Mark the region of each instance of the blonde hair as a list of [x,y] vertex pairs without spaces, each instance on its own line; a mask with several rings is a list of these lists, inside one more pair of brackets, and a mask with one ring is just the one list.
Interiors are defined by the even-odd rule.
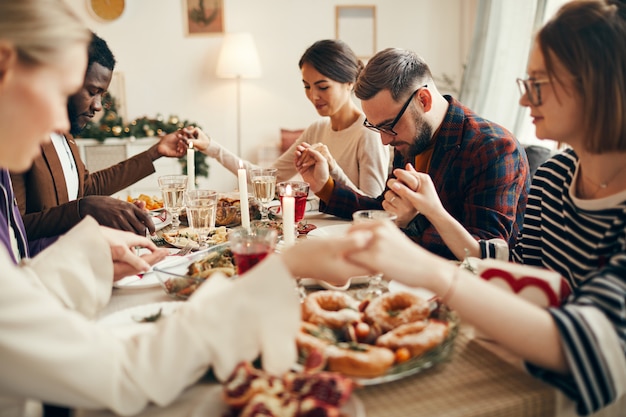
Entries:
[[59,52],[76,43],[83,43],[87,45],[91,38],[91,32],[62,0],[1,0],[0,5],[0,41],[9,42],[17,51],[19,59],[24,63],[39,64],[48,64],[54,62]]

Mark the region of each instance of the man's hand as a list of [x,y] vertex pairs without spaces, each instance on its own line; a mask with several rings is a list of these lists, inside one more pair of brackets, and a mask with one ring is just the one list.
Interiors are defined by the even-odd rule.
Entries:
[[316,193],[320,191],[326,183],[330,177],[328,160],[320,152],[314,149],[307,143],[304,142],[297,146],[295,153],[295,162],[297,170],[302,176],[304,180],[310,184],[310,190]]
[[[102,226],[100,228],[103,236],[109,244],[111,251],[111,255],[114,266],[114,281],[127,276],[147,271],[152,265],[166,257],[169,252],[165,249],[158,249],[154,243],[148,238],[135,235],[134,234]],[[149,252],[139,257],[136,253],[136,248],[144,248],[149,250]]]
[[187,145],[183,137],[180,133],[180,130],[160,137],[159,142],[151,147],[148,151],[153,161],[163,156],[179,158],[186,154]]
[[78,203],[80,217],[83,218],[89,215],[95,218],[100,225],[112,228],[131,232],[141,236],[145,236],[147,228],[150,234],[155,233],[155,227],[150,215],[147,211],[141,209],[134,204],[107,196],[87,196],[80,199]]

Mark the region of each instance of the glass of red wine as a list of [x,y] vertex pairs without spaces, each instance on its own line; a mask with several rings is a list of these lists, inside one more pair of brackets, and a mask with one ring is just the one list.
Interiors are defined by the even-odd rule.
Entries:
[[265,227],[252,227],[249,229],[242,227],[237,227],[229,231],[228,236],[238,275],[243,274],[265,258],[269,254],[273,252],[276,244],[278,233],[276,229]]
[[295,206],[295,217],[294,219],[296,223],[300,222],[304,217],[306,209],[307,198],[309,193],[309,183],[301,181],[285,181],[277,184],[276,189],[278,195],[281,202],[281,208],[283,196],[286,194],[288,184],[291,188],[291,194],[294,198]]

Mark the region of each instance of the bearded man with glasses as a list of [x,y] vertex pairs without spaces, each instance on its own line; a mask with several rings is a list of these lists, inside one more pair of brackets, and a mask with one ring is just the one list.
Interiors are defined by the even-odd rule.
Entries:
[[415,170],[429,174],[425,178],[434,184],[443,208],[467,228],[476,239],[501,239],[512,244],[517,237],[524,213],[530,182],[529,165],[524,149],[508,130],[479,116],[450,96],[443,96],[437,89],[428,65],[415,52],[393,48],[389,48],[375,54],[357,80],[355,91],[366,117],[365,126],[380,133],[382,142],[394,146],[393,169],[387,181],[387,186],[383,194],[376,198],[365,197],[333,181],[321,154],[305,145],[298,147],[296,163],[300,173],[320,199],[320,211],[349,219],[353,212],[362,209],[383,209],[397,215],[397,224],[409,237],[431,251],[450,259],[456,259],[433,226],[415,207],[419,202],[408,201],[393,192],[394,183],[400,181],[416,191],[421,184],[408,171]]

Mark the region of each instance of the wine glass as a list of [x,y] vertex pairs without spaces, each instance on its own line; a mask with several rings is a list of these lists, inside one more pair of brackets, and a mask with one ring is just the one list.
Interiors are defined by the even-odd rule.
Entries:
[[260,201],[261,205],[261,221],[265,222],[268,221],[268,203],[272,201],[275,197],[277,168],[256,168],[250,170],[250,177],[256,199]]
[[278,232],[275,229],[267,227],[252,227],[248,229],[244,227],[239,227],[229,230],[228,237],[235,262],[238,275],[241,275],[260,262],[267,256],[274,251],[276,245]]
[[[357,224],[358,223],[380,220],[393,222],[398,218],[395,214],[382,210],[360,210],[353,213],[353,223]],[[386,291],[386,287],[382,283],[383,274],[376,274],[369,278],[368,287],[357,292],[357,298],[362,300],[367,299],[371,299],[379,296]]]
[[207,245],[208,234],[214,229],[215,225],[217,202],[217,192],[213,190],[199,189],[185,192],[185,203],[188,221],[189,225],[194,232],[198,235],[199,249],[204,249]]
[[186,175],[167,175],[158,177],[158,183],[162,193],[165,208],[172,216],[172,230],[177,230],[180,225],[179,215],[184,206],[184,192],[186,191],[188,178]]

